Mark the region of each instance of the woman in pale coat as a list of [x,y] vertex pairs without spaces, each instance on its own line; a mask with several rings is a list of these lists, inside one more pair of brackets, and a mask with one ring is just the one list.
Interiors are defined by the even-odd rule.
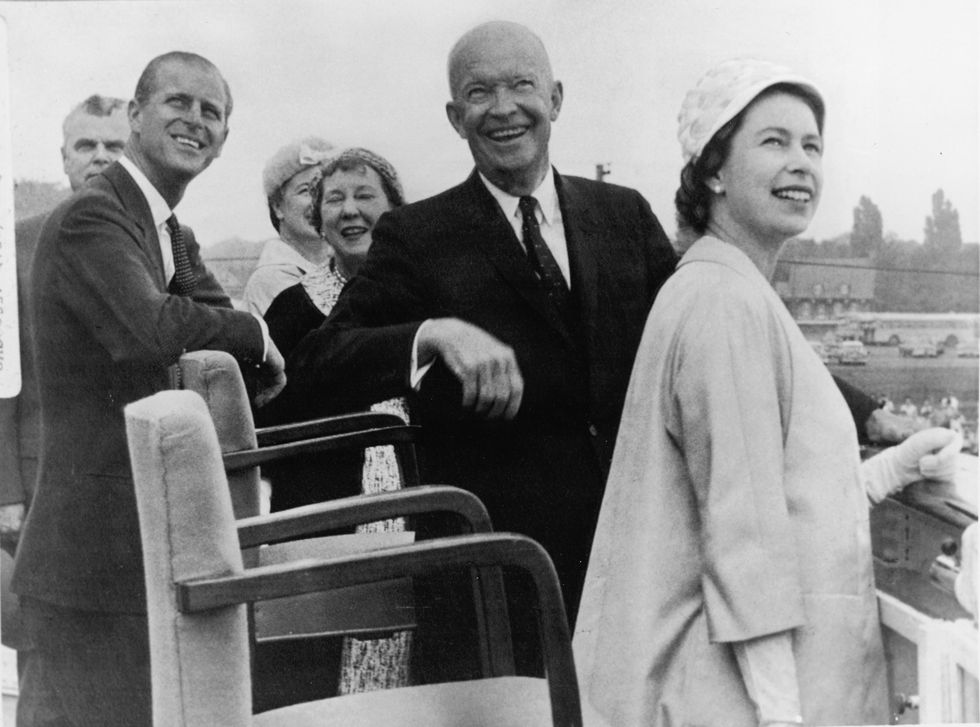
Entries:
[[575,635],[575,653],[584,695],[612,724],[725,726],[886,723],[890,718],[870,549],[868,506],[925,474],[952,477],[955,441],[949,430],[925,430],[862,466],[852,419],[836,385],[768,282],[784,241],[805,230],[816,208],[822,184],[824,101],[812,83],[764,61],[725,62],[707,74],[685,100],[680,117],[680,137],[686,163],[676,204],[683,232],[695,240],[656,299],[637,356],[593,548]]

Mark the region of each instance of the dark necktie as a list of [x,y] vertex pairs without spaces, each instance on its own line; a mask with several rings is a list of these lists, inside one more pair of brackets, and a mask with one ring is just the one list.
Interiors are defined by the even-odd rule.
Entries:
[[196,286],[196,278],[191,266],[181,230],[176,216],[172,214],[166,221],[170,234],[172,251],[175,268],[175,273],[169,288],[170,292],[178,295],[187,296],[192,294]]
[[519,204],[522,215],[522,224],[523,241],[527,251],[528,258],[535,273],[543,283],[553,301],[555,296],[568,297],[569,289],[563,276],[561,270],[541,234],[535,212],[537,204],[536,198],[529,196],[520,197]]
[[531,266],[545,290],[551,303],[570,331],[577,329],[572,296],[561,270],[541,234],[535,212],[537,204],[535,197],[525,196],[520,198],[519,205],[522,215],[522,230],[524,243]]

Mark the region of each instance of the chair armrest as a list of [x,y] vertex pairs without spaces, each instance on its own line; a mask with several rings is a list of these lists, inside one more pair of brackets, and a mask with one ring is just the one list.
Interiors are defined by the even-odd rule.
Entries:
[[523,570],[531,576],[535,586],[538,604],[537,614],[555,725],[581,725],[581,708],[566,616],[557,576],[550,558],[540,545],[524,536],[507,532],[459,536],[328,559],[306,559],[289,564],[251,569],[243,574],[190,580],[175,584],[179,611],[191,613],[246,603],[339,588],[401,577],[410,577],[436,573],[455,567],[477,567],[507,566]]
[[227,473],[268,463],[315,453],[388,445],[395,445],[402,476],[403,486],[410,487],[419,485],[417,462],[413,446],[420,436],[421,428],[414,425],[403,424],[307,439],[229,453],[223,455],[224,466]]
[[473,533],[485,533],[493,531],[490,519],[485,507],[477,497],[468,491],[449,486],[428,485],[369,495],[359,495],[327,501],[261,516],[246,518],[237,521],[240,546],[244,549],[264,544],[282,542],[313,534],[396,517],[426,514],[437,512],[458,515]]
[[267,427],[257,429],[256,434],[259,448],[303,439],[349,433],[363,430],[402,425],[404,421],[396,415],[380,412],[365,411],[307,421]]

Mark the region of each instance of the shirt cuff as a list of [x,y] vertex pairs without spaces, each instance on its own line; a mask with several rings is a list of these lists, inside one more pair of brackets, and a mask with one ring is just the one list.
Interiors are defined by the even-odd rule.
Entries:
[[261,360],[264,364],[269,351],[270,337],[268,326],[262,317],[253,311],[252,314],[254,318],[259,323],[263,339],[263,348]]
[[430,360],[419,366],[418,357],[418,343],[420,334],[424,327],[433,319],[427,319],[419,326],[413,339],[411,355],[410,372],[410,385],[413,391],[417,391],[425,375],[429,370],[434,362],[434,359]]
[[801,707],[795,660],[793,653],[791,631],[785,631],[749,640],[731,643],[748,693],[756,707],[760,723],[789,723],[802,724]]

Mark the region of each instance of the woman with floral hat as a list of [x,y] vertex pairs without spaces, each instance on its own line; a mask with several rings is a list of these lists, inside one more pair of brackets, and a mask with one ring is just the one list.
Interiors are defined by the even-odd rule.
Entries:
[[303,275],[329,260],[331,250],[320,237],[311,222],[313,193],[320,175],[321,165],[334,155],[334,145],[321,138],[312,136],[293,141],[279,149],[267,162],[263,170],[262,185],[267,201],[270,220],[278,236],[266,242],[262,249],[257,265],[244,286],[243,299],[247,310],[264,317],[271,303],[284,289],[297,283]]

